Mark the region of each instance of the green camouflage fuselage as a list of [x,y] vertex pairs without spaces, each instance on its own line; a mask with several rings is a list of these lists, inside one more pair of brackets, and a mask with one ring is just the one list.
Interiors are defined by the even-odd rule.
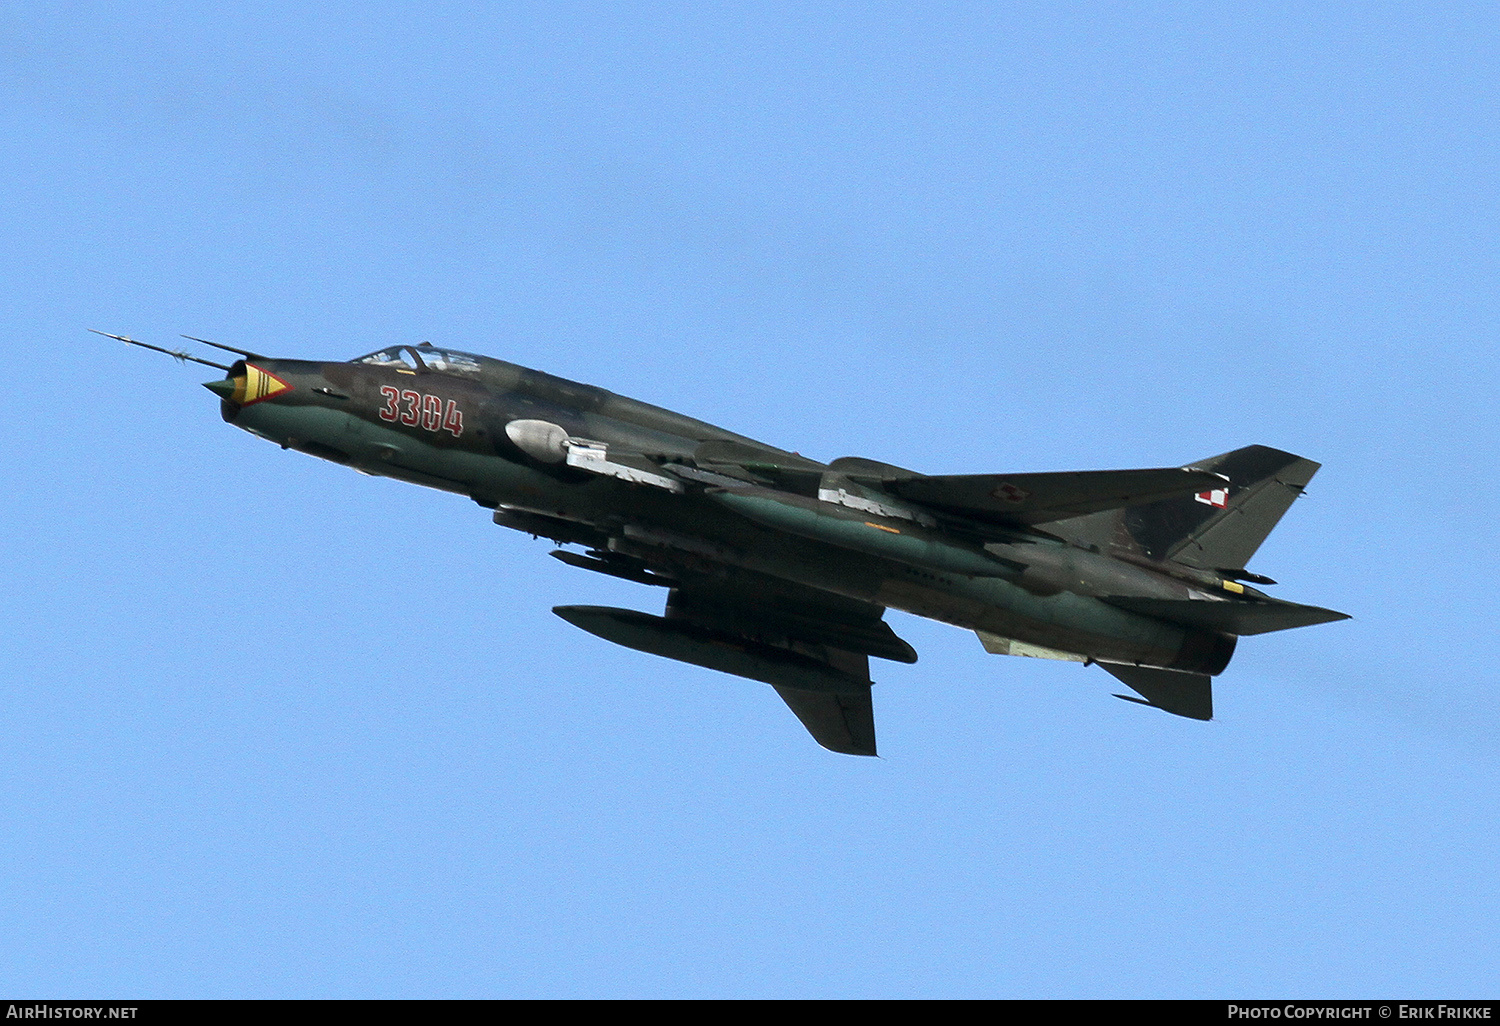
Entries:
[[[1207,571],[1173,565],[1127,546],[1105,551],[1022,525],[1010,530],[916,510],[831,467],[657,407],[496,360],[474,356],[461,373],[398,365],[255,359],[234,364],[229,380],[250,375],[269,394],[232,396],[225,381],[209,385],[223,397],[224,420],[273,442],[360,470],[462,494],[496,511],[497,522],[567,542],[581,543],[671,579],[684,573],[719,574],[749,588],[766,577],[874,605],[891,607],[1034,647],[1016,654],[1047,654],[1215,674],[1223,670],[1234,648],[1234,635],[1128,611],[1102,599],[1119,595],[1182,602],[1224,589],[1234,596],[1260,594]],[[603,443],[606,460],[618,453],[634,478],[590,470],[566,461],[542,428],[517,444],[515,424],[557,425],[568,439]]]

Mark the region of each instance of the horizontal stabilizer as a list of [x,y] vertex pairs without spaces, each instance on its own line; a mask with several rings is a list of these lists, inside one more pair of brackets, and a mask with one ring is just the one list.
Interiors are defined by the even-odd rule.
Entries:
[[1135,613],[1188,626],[1238,635],[1253,635],[1349,619],[1348,614],[1315,606],[1298,604],[1270,598],[1218,601],[1149,598],[1129,596],[1104,596],[1103,601]]
[[1199,492],[1225,487],[1227,480],[1215,472],[1183,468],[993,475],[928,476],[884,482],[883,488],[914,503],[988,522],[1037,524],[1173,498],[1190,497]]
[[1208,675],[1106,662],[1099,662],[1102,668],[1145,698],[1146,702],[1123,695],[1115,696],[1161,709],[1166,712],[1189,718],[1207,721],[1213,718],[1212,690],[1211,679]]

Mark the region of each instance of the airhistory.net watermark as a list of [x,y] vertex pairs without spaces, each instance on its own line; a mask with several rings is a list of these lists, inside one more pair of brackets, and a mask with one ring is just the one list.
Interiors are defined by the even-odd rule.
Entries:
[[57,1005],[45,1003],[29,1003],[25,1004],[8,1004],[5,1016],[8,1019],[134,1019],[139,1006],[117,1006],[111,1005],[101,1006]]

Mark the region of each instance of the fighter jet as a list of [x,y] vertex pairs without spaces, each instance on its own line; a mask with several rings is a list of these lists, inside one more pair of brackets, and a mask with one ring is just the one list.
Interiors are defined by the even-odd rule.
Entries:
[[1137,694],[1115,696],[1197,721],[1213,717],[1211,678],[1226,669],[1239,637],[1346,619],[1346,613],[1277,599],[1254,586],[1275,584],[1245,566],[1320,466],[1310,460],[1258,444],[1177,467],[1054,473],[928,475],[870,459],[846,456],[825,464],[644,402],[488,357],[424,344],[392,346],[342,363],[280,359],[195,338],[238,357],[227,365],[113,334],[109,337],[225,371],[205,386],[220,399],[223,420],[267,441],[361,471],[468,496],[492,514],[494,523],[568,546],[550,553],[568,565],[666,590],[664,615],[593,605],[558,606],[553,611],[571,625],[622,646],[770,684],[820,745],[836,753],[877,754],[869,659],[914,663],[918,655],[882,618],[889,607],[972,630],[989,653],[1096,664]]

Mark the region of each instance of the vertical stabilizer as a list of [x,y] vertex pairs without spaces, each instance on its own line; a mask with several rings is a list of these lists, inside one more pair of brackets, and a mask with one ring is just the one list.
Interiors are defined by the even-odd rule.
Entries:
[[1087,515],[1048,525],[1048,530],[1080,545],[1135,552],[1155,560],[1170,559],[1197,568],[1228,575],[1241,571],[1320,467],[1320,463],[1258,444],[1189,464],[1185,469],[1209,471],[1228,478],[1228,486],[1186,497],[1165,500]]

